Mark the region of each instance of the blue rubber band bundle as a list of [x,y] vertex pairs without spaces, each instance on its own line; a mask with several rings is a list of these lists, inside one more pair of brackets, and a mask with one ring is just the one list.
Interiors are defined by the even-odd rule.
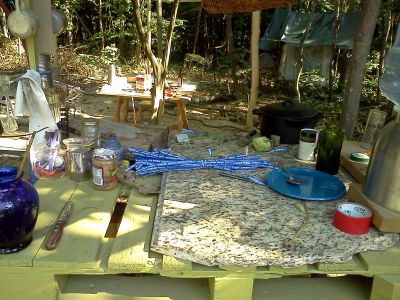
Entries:
[[156,149],[151,152],[135,148],[129,148],[128,152],[135,156],[135,163],[125,170],[128,171],[134,168],[137,175],[151,175],[171,171],[179,171],[199,169],[216,169],[225,171],[248,170],[252,170],[258,168],[269,168],[274,169],[275,167],[268,158],[268,160],[261,159],[259,156],[234,155],[222,158],[199,160],[193,159],[175,154],[171,153],[169,148],[160,150]]

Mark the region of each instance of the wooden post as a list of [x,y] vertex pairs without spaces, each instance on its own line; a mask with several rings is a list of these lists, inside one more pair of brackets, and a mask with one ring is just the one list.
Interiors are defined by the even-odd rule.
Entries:
[[[30,37],[25,40],[26,42],[26,50],[28,58],[29,69],[37,70],[36,58],[35,43],[35,37]],[[30,9],[32,8],[31,1],[32,0],[26,0],[24,1],[26,8]]]
[[250,129],[253,125],[254,120],[253,111],[256,105],[258,96],[259,78],[259,48],[260,26],[260,11],[252,12],[252,25],[251,48],[251,66],[252,70],[251,83],[251,91],[250,100],[248,104],[248,110],[246,120],[246,127]]
[[37,31],[34,37],[33,36],[35,43],[36,61],[40,54],[47,54],[53,56],[54,58],[57,54],[57,48],[56,37],[53,32],[52,26],[51,5],[51,0],[30,0],[31,4],[31,8],[38,18],[39,24]]

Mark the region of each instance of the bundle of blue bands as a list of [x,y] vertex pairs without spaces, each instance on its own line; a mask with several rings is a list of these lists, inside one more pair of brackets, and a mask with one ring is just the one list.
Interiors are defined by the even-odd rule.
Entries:
[[252,170],[258,168],[269,168],[274,169],[275,167],[268,158],[268,160],[263,159],[258,156],[235,155],[222,158],[199,160],[193,159],[175,154],[171,153],[170,149],[154,150],[150,152],[144,150],[133,148],[128,148],[129,153],[135,156],[135,163],[125,170],[128,171],[135,168],[137,175],[151,175],[171,171],[179,171],[199,169],[214,169],[226,171],[247,170]]

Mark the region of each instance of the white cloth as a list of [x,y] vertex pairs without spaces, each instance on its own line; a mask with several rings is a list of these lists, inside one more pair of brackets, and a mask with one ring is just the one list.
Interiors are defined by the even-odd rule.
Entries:
[[29,70],[19,79],[16,94],[14,113],[16,117],[21,116],[29,116],[29,132],[31,133],[39,130],[45,127],[49,128],[37,133],[34,140],[30,151],[31,161],[35,161],[35,155],[34,153],[35,145],[46,142],[45,135],[45,131],[52,132],[58,130],[55,119],[52,114],[45,95],[41,87],[41,81],[40,74],[33,70]]

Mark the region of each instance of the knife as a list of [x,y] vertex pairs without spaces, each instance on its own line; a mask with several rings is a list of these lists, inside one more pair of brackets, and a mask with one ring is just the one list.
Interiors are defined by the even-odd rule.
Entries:
[[47,250],[53,250],[57,248],[58,243],[62,236],[64,227],[66,225],[73,208],[73,204],[71,200],[68,200],[65,204],[59,215],[57,219],[54,227],[51,231],[49,237],[48,237],[46,242],[45,247]]
[[106,238],[115,238],[117,235],[120,225],[122,221],[125,210],[128,202],[132,187],[131,187],[126,184],[122,184],[118,195],[116,201],[113,211],[111,215],[110,221],[106,230],[106,232],[104,236]]

